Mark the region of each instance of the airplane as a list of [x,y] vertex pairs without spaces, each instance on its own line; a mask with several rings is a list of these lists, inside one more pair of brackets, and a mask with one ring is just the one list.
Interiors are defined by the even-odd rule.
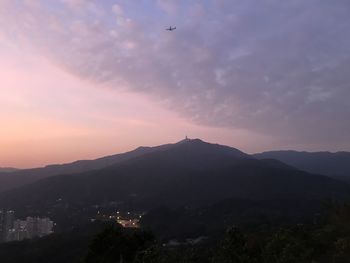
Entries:
[[171,27],[171,26],[165,30],[172,31],[176,29],[176,27]]

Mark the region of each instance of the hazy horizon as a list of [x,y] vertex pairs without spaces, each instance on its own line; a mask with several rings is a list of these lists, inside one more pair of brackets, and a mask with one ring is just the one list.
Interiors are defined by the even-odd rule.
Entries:
[[[122,154],[131,151],[135,150],[139,147],[153,147],[162,145],[167,144],[174,144],[180,142],[185,139],[187,138],[192,140],[195,139],[199,139],[205,142],[210,143],[216,144],[216,142],[206,141],[207,140],[202,140],[202,138],[192,138],[186,137],[175,141],[165,142],[160,144],[148,145],[141,145],[133,147],[123,150],[111,152],[107,153],[101,153],[101,155],[89,155],[85,158],[71,159],[63,159],[62,161],[58,162],[54,162],[40,163],[40,160],[38,164],[39,165],[29,166],[8,166],[0,165],[0,168],[6,169],[7,168],[24,169],[39,168],[44,167],[48,165],[57,165],[71,163],[76,161],[87,160],[92,160],[113,155],[118,154]],[[308,151],[301,149],[287,149],[289,148],[283,149],[270,149],[261,151],[253,152],[247,152],[241,149],[236,147],[233,145],[226,145],[235,148],[242,151],[243,152],[251,155],[265,152],[276,151],[293,151],[313,153],[316,152],[328,152],[332,153],[345,152],[350,152],[345,150],[333,151],[326,150],[312,151]],[[226,144],[221,144],[224,145]]]

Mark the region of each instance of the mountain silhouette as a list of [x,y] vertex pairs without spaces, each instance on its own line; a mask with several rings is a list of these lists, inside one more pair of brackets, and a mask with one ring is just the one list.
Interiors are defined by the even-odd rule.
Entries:
[[234,148],[204,142],[198,139],[194,139],[158,147],[149,152],[102,169],[78,174],[53,176],[46,178],[25,186],[0,194],[0,206],[16,209],[44,210],[55,206],[58,200],[71,206],[101,204],[111,202],[126,203],[132,201],[135,207],[146,209],[163,205],[176,207],[185,205],[196,206],[201,206],[227,199],[233,199],[270,200],[274,199],[297,200],[323,200],[327,198],[334,198],[341,199],[348,196],[349,186],[338,181],[321,175],[314,175],[294,168],[277,161],[265,160],[258,160]]
[[2,172],[7,173],[12,172],[20,170],[19,169],[8,167],[0,167],[0,174]]
[[309,152],[287,151],[270,151],[252,155],[256,158],[259,159],[271,158],[282,162],[289,165],[308,172],[313,173],[325,175],[350,182],[350,152],[338,152],[334,153],[328,152]]
[[8,169],[2,171],[0,168],[0,192],[12,189],[28,184],[30,184],[40,179],[56,175],[72,174],[76,173],[80,173],[93,170],[101,169],[120,162],[154,151],[164,148],[168,147],[168,145],[163,145],[156,147],[140,147],[134,150],[125,153],[117,154],[100,158],[93,160],[81,160],[70,163],[64,164],[59,164],[49,165],[44,167],[28,169],[16,170],[11,170],[11,173],[8,173]]

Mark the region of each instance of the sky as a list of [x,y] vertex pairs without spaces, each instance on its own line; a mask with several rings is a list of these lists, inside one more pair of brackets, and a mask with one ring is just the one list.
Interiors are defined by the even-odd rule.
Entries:
[[[350,15],[350,2],[346,0],[296,0],[290,1],[268,0],[55,0],[0,0],[0,166],[32,167],[98,157],[130,150],[141,145],[150,146],[179,141],[187,135],[191,138],[200,138],[207,141],[229,145],[250,153],[276,149],[290,149],[314,151],[327,150],[331,151],[350,150]],[[172,25],[178,28],[170,33],[164,29]]]

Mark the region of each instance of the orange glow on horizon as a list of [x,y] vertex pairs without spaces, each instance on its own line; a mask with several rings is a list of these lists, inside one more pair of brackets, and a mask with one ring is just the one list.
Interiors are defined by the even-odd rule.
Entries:
[[71,162],[80,159],[92,159],[131,150],[139,146],[150,146],[179,141],[187,135],[218,143],[233,145],[242,149],[251,141],[246,132],[199,126],[162,107],[156,102],[151,100],[145,96],[97,86],[77,78],[73,76],[42,58],[20,53],[6,54],[0,50],[1,59],[0,64],[0,103],[1,107],[0,116],[1,120],[0,135],[0,167],[10,167],[25,168],[42,166],[50,164]]

